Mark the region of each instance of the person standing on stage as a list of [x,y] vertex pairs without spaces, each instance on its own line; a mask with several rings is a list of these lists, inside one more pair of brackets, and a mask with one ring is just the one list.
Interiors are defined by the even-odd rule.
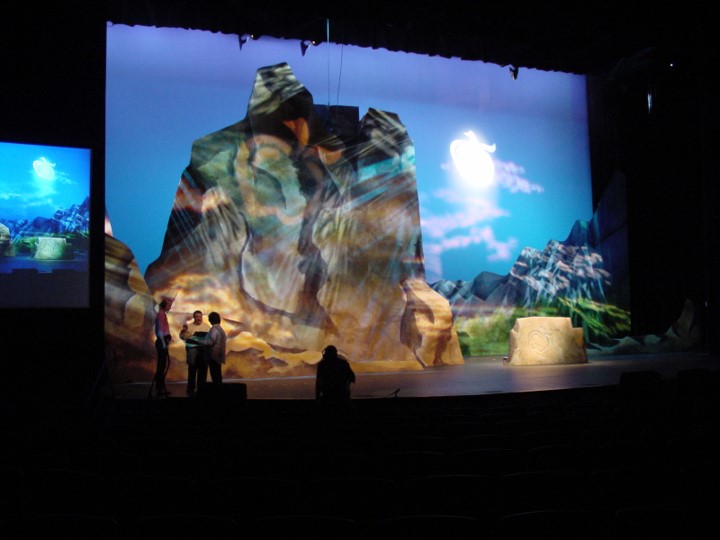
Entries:
[[225,332],[221,325],[221,316],[216,312],[211,312],[208,317],[209,323],[212,325],[204,341],[204,345],[207,347],[206,351],[208,358],[208,365],[212,383],[217,384],[222,383],[222,366],[225,362],[227,337]]
[[315,394],[318,403],[324,411],[340,411],[349,409],[351,401],[351,384],[355,382],[355,374],[347,360],[339,356],[337,349],[334,345],[328,345],[322,352],[322,359],[317,363]]
[[188,379],[186,393],[189,395],[194,395],[196,388],[200,389],[201,385],[206,383],[208,367],[204,347],[198,340],[203,338],[210,329],[210,325],[204,320],[202,311],[198,310],[193,312],[193,321],[183,324],[179,337],[185,342],[186,356],[186,361],[188,368]]
[[165,377],[169,364],[169,355],[168,346],[172,340],[167,315],[171,308],[172,300],[164,299],[160,302],[158,311],[155,319],[154,330],[156,338],[155,345],[157,356],[156,372],[154,378],[155,388],[158,396],[166,396],[170,394],[166,391],[165,381]]

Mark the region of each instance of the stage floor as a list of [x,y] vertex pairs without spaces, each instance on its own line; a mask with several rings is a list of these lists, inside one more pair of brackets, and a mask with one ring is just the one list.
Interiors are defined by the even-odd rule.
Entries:
[[[438,397],[529,392],[617,385],[623,372],[656,371],[664,379],[674,379],[679,371],[697,369],[719,369],[720,361],[715,354],[696,352],[671,353],[618,356],[591,356],[587,364],[528,366],[512,366],[504,364],[502,356],[466,358],[464,365],[432,368],[421,371],[358,374],[352,393],[354,399],[370,399],[390,397]],[[247,389],[247,399],[270,400],[314,400],[314,377],[301,377],[249,379],[227,379],[226,383],[244,383]],[[150,382],[115,385],[110,390],[116,399],[146,399],[150,397]],[[168,383],[169,398],[186,398],[185,381]]]

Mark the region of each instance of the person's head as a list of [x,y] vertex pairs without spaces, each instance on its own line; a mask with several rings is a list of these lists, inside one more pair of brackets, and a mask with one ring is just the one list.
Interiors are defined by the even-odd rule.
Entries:
[[219,314],[216,312],[211,312],[208,317],[210,324],[218,324],[221,322],[221,318]]
[[198,310],[197,310],[193,312],[193,320],[195,324],[201,324],[202,322],[203,315],[202,311]]
[[338,354],[337,352],[337,348],[333,345],[328,345],[322,352],[323,358],[337,358]]
[[167,311],[169,311],[171,306],[171,302],[167,299],[162,299],[159,305],[160,310]]

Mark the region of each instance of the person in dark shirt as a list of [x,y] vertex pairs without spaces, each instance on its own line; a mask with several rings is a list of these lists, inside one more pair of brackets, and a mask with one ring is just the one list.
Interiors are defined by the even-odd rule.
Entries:
[[351,386],[355,381],[355,374],[347,360],[339,356],[337,349],[334,345],[328,345],[322,352],[322,358],[317,365],[315,392],[316,400],[322,409],[330,410],[350,407]]
[[211,312],[208,317],[208,321],[212,325],[204,339],[204,344],[207,348],[207,360],[212,382],[214,384],[222,384],[222,367],[226,360],[227,335],[221,325],[221,316],[216,312]]

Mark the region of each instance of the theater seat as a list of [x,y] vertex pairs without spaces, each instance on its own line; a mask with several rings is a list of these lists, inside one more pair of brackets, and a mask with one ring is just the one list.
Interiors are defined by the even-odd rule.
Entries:
[[476,540],[487,537],[487,525],[477,518],[466,516],[434,514],[430,515],[402,515],[384,519],[372,523],[365,529],[365,538],[375,540],[396,540],[404,538],[410,539],[415,538],[445,538],[455,540]]
[[156,540],[160,538],[166,538],[176,540],[225,540],[231,538],[238,538],[242,537],[242,531],[237,522],[231,518],[219,516],[198,514],[168,514],[166,515],[150,515],[131,520],[122,527],[123,538],[138,540]]
[[357,523],[351,519],[334,516],[314,514],[300,514],[296,515],[282,515],[268,516],[250,520],[243,525],[248,538],[261,538],[278,539],[291,538],[321,540],[360,540],[360,529]]
[[31,539],[70,538],[80,540],[121,540],[121,532],[118,522],[111,517],[71,513],[61,513],[46,515],[35,515],[8,522],[1,538],[7,539],[24,538]]
[[[606,515],[588,510],[556,509],[549,509],[545,510],[526,512],[505,515],[499,520],[495,537],[496,540],[509,540],[533,538],[540,535],[545,539],[554,540],[603,540],[613,537],[608,535],[611,531],[611,515]],[[640,534],[637,538],[643,538]]]

